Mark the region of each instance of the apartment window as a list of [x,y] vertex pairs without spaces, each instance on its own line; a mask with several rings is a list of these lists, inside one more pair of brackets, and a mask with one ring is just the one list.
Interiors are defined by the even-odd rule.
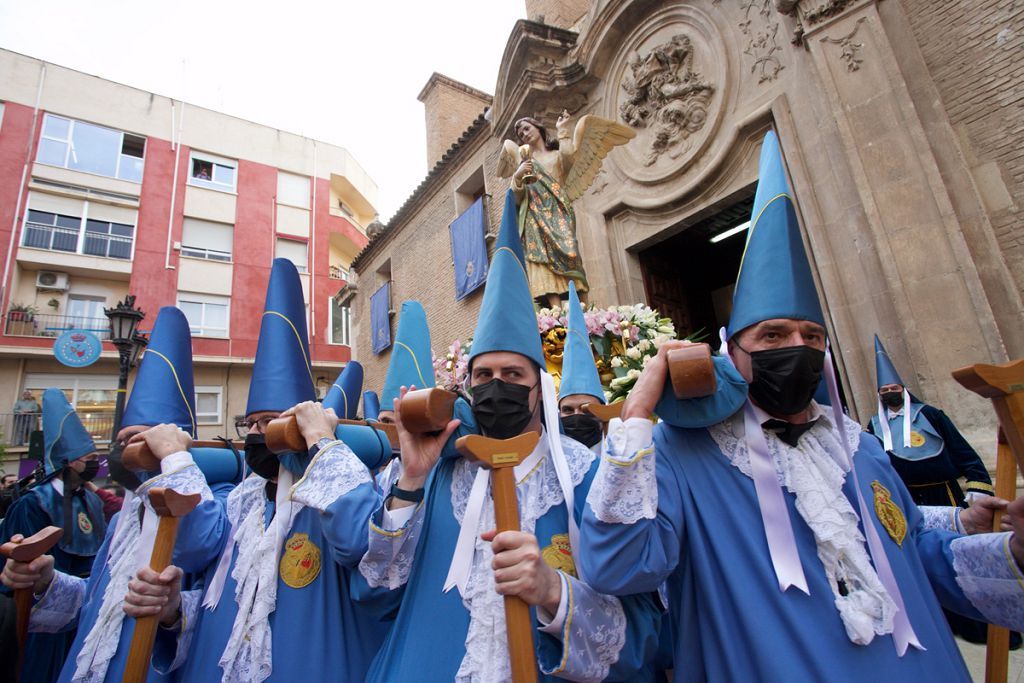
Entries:
[[330,319],[330,328],[331,332],[330,339],[330,344],[351,345],[351,320],[350,307],[346,305],[342,305],[332,296],[329,301]]
[[185,315],[189,323],[192,336],[228,337],[229,308],[230,302],[228,297],[187,292],[178,292],[177,305]]
[[23,246],[74,253],[78,251],[78,241],[82,222],[81,217],[28,209],[23,240]]
[[126,180],[138,183],[142,181],[145,146],[145,138],[117,130],[51,114],[45,114],[36,160],[40,163]]
[[106,299],[102,297],[89,296],[77,294],[69,294],[66,309],[66,325],[71,328],[91,331],[100,334],[102,338],[109,338],[109,321],[106,317],[104,311],[106,304]]
[[181,255],[196,258],[218,261],[230,262],[232,257],[233,229],[231,225],[190,218],[185,218],[181,243]]
[[297,270],[301,273],[307,272],[307,243],[295,240],[278,238],[276,245],[276,257],[289,259],[295,265]]
[[277,202],[305,209],[309,209],[310,193],[310,179],[307,177],[279,171],[278,176]]
[[22,244],[26,247],[128,260],[132,258],[135,225],[124,221],[134,220],[135,212],[131,210],[94,203],[71,200],[40,193],[34,193],[30,196],[29,207],[26,213]]
[[197,424],[223,424],[222,411],[222,387],[216,386],[195,386],[195,392],[196,418]]
[[189,183],[197,186],[232,192],[236,190],[237,162],[204,154],[193,152],[190,158],[190,176]]

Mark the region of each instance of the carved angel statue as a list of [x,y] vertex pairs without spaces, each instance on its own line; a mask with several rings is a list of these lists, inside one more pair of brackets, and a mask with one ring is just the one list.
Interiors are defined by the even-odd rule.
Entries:
[[579,292],[586,292],[588,288],[586,276],[578,248],[575,217],[572,205],[591,185],[609,151],[635,137],[635,132],[628,126],[592,115],[583,116],[577,123],[570,138],[568,112],[564,110],[556,122],[557,140],[550,140],[544,126],[536,119],[525,117],[518,120],[514,128],[522,146],[508,139],[504,142],[497,169],[499,177],[509,177],[519,208],[519,225],[523,243],[532,295],[546,306],[556,306],[568,289],[570,279],[575,280]]

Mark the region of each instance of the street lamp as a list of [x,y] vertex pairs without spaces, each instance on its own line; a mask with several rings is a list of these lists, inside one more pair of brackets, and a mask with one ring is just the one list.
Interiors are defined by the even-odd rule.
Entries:
[[103,311],[110,321],[111,341],[119,353],[119,379],[111,441],[114,441],[121,427],[121,421],[125,403],[128,375],[148,341],[143,336],[136,334],[139,323],[145,316],[144,312],[135,308],[135,295],[129,295],[114,307]]

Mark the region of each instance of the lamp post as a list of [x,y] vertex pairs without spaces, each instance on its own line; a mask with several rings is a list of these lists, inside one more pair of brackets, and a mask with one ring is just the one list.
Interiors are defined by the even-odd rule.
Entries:
[[112,443],[120,430],[125,403],[128,375],[148,341],[141,335],[137,334],[138,325],[145,316],[144,312],[135,308],[135,295],[129,295],[114,307],[103,311],[110,321],[111,341],[119,352],[119,379],[111,439]]

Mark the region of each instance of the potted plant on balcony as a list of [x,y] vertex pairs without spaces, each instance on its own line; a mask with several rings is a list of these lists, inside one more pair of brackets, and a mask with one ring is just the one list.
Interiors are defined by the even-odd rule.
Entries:
[[18,303],[13,303],[9,310],[8,317],[7,334],[23,336],[33,336],[35,327],[34,317],[38,310],[36,306]]

